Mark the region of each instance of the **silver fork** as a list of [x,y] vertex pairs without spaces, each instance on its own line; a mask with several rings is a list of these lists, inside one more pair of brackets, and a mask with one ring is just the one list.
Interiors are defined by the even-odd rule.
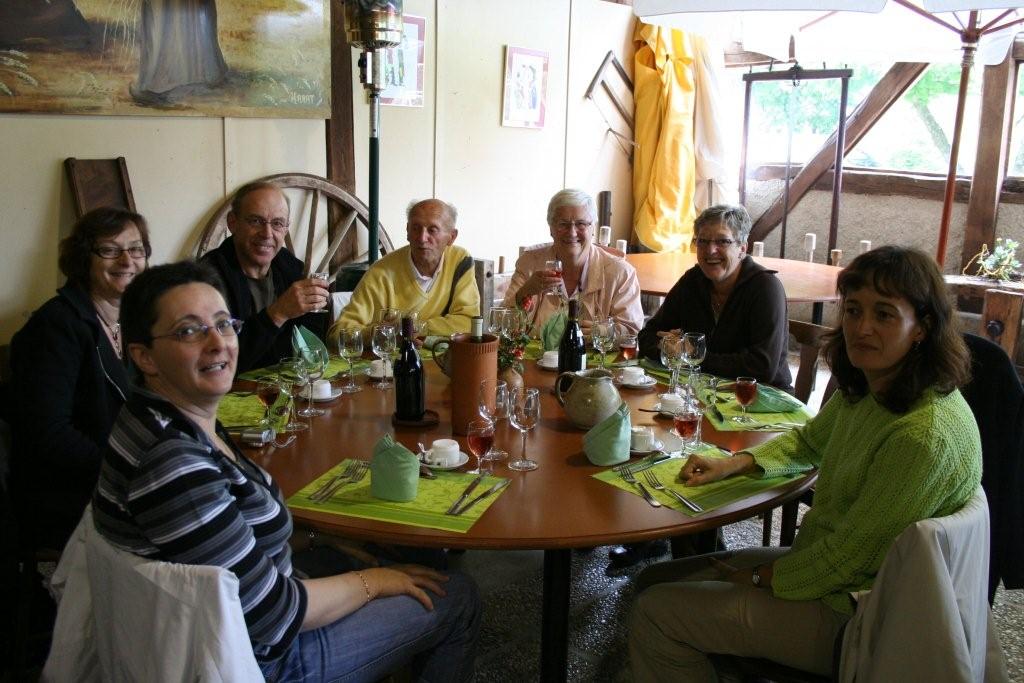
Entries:
[[650,486],[656,490],[665,492],[670,495],[687,508],[696,513],[701,513],[705,510],[699,505],[674,490],[663,485],[653,471],[649,470],[644,472],[644,477]]
[[636,487],[640,492],[646,501],[653,507],[661,507],[661,503],[653,497],[643,484],[636,479],[632,471],[628,467],[620,466],[614,469],[624,481]]
[[317,500],[323,493],[329,489],[340,480],[350,478],[354,473],[360,461],[352,461],[340,472],[332,477],[308,497],[312,500]]
[[368,464],[364,461],[357,461],[353,472],[346,478],[340,479],[329,488],[315,498],[311,497],[314,502],[320,503],[325,502],[331,498],[341,487],[347,484],[354,484],[360,482],[365,476],[368,470]]

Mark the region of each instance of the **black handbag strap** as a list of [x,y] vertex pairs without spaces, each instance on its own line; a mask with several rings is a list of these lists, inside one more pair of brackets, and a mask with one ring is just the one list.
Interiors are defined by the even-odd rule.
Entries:
[[448,299],[446,305],[441,314],[442,317],[448,315],[453,301],[457,285],[462,276],[473,267],[473,260],[472,256],[468,255],[460,261],[455,270],[452,281]]

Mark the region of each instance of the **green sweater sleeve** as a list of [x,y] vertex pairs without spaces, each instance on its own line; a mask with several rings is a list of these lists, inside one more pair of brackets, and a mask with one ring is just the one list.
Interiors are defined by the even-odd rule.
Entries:
[[771,477],[802,473],[818,467],[839,412],[843,409],[839,401],[843,400],[837,391],[816,416],[803,427],[796,429],[749,450],[756,462],[764,471],[764,476]]
[[[977,443],[977,432],[930,409],[888,421],[866,419],[852,429],[842,443],[848,452],[829,455],[852,460],[841,476],[829,481],[829,485],[846,487],[852,492],[848,503],[827,502],[805,543],[795,543],[793,550],[774,563],[772,585],[776,597],[799,600],[824,598],[835,610],[850,611],[846,592],[869,588],[889,547],[903,529],[916,521],[956,511],[973,493],[980,482],[980,449]],[[858,433],[865,438],[874,431],[878,437],[878,448],[865,456],[855,452],[865,441],[851,438]]]

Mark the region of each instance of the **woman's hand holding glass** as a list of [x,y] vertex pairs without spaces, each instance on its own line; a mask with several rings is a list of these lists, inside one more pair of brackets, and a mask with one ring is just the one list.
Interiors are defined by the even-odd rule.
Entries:
[[373,328],[372,339],[372,351],[383,361],[382,377],[374,386],[379,389],[385,390],[391,387],[389,368],[389,361],[393,354],[397,353],[397,341],[396,328],[389,324],[378,324]]
[[341,388],[342,393],[353,393],[361,391],[361,387],[354,382],[354,360],[362,356],[364,346],[363,333],[359,327],[341,329],[337,342],[339,355],[346,360],[349,366],[347,374],[348,380]]
[[520,458],[509,463],[508,468],[519,471],[528,471],[538,468],[538,463],[526,457],[526,445],[528,432],[536,426],[540,418],[540,397],[539,390],[535,388],[528,388],[517,391],[512,403],[510,415],[510,424],[522,433],[522,450]]

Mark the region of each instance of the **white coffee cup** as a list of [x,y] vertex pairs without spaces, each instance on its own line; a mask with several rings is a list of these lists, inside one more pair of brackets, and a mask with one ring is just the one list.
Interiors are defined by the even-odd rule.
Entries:
[[449,439],[438,439],[433,442],[429,454],[429,458],[430,464],[446,467],[454,466],[458,462],[459,456],[459,445],[455,440]]
[[319,379],[314,382],[313,387],[313,399],[330,399],[332,396],[332,388],[329,380]]
[[631,427],[631,450],[638,451],[650,451],[653,447],[654,440],[652,431],[650,427],[641,427]]
[[660,408],[662,412],[673,412],[681,408],[684,399],[679,395],[675,393],[664,393],[659,396],[660,402]]
[[632,366],[628,366],[620,369],[620,377],[622,382],[633,384],[637,384],[643,382],[645,377],[645,372],[642,367]]
[[556,350],[552,351],[545,351],[542,356],[541,363],[548,366],[557,366],[559,359],[559,352]]

